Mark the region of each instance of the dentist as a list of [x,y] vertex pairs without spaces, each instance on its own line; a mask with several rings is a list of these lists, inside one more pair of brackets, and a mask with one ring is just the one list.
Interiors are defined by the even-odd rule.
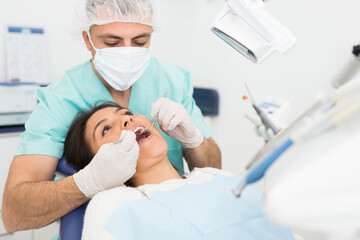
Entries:
[[[183,156],[191,169],[195,167],[221,167],[221,156],[219,148],[212,138],[199,109],[192,98],[193,88],[189,73],[180,67],[162,62],[150,56],[149,48],[155,24],[155,8],[151,0],[82,0],[83,2],[77,23],[82,24],[82,36],[87,48],[92,53],[92,59],[67,71],[61,80],[37,91],[38,105],[25,125],[26,130],[21,137],[21,143],[11,165],[3,197],[2,215],[5,228],[9,232],[43,227],[83,204],[99,192],[123,184],[135,173],[139,150],[135,135],[132,131],[123,131],[118,141],[103,145],[90,164],[72,176],[52,182],[59,158],[63,155],[64,138],[72,121],[80,109],[88,109],[101,101],[112,101],[137,113],[153,118],[159,112],[158,122],[167,143],[169,160],[176,168],[183,170]],[[167,98],[160,98],[167,91]]]

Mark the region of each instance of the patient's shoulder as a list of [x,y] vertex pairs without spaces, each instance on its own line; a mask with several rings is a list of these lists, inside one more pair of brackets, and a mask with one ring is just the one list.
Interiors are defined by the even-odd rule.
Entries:
[[224,170],[216,168],[207,167],[205,168],[194,168],[197,170],[202,172],[211,174],[216,175],[222,175],[231,177],[235,176],[235,174],[229,171]]
[[100,192],[94,196],[94,197],[90,202],[90,204],[94,205],[101,204],[105,204],[109,206],[116,205],[120,205],[125,202],[131,200],[133,200],[141,198],[142,196],[141,192],[137,191],[135,188],[123,186],[119,186],[121,187],[116,187],[111,189]]
[[84,239],[112,239],[105,230],[102,226],[104,225],[106,221],[114,212],[117,209],[123,204],[128,201],[132,200],[141,199],[143,195],[137,190],[133,188],[129,187],[122,186],[103,191],[95,195],[90,201],[85,213],[83,233]]
[[97,217],[101,216],[101,218],[106,219],[110,216],[110,214],[114,212],[114,210],[118,208],[124,203],[131,200],[141,199],[143,195],[135,189],[130,187],[121,186],[100,192],[93,197],[90,201],[85,214],[92,215],[97,216]]
[[194,170],[185,176],[193,183],[201,183],[206,181],[210,181],[212,179],[217,175],[222,175],[226,176],[231,177],[235,176],[235,174],[228,171],[222,170],[221,169],[206,167],[208,168],[194,168]]

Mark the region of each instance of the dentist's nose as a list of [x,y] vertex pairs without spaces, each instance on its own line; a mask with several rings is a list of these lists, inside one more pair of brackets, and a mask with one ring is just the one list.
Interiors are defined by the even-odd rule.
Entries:
[[130,39],[125,39],[124,42],[124,46],[122,47],[132,47],[132,40]]

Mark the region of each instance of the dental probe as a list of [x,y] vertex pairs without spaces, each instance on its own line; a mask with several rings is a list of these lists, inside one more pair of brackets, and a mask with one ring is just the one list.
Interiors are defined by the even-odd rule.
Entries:
[[[141,135],[144,131],[149,131],[149,133],[152,129],[154,125],[158,118],[159,114],[159,113],[158,111],[154,118],[151,126],[150,128],[151,129],[145,128],[141,131]],[[167,94],[167,93],[166,91],[163,97],[164,98],[166,98]]]

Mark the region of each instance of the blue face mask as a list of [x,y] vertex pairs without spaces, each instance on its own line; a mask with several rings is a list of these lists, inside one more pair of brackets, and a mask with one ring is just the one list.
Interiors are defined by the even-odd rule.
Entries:
[[93,45],[89,32],[88,34],[91,44],[96,52],[94,58],[94,62],[95,68],[104,79],[110,86],[116,90],[120,91],[124,91],[131,87],[143,74],[147,68],[150,62],[150,53],[148,48],[136,47],[118,47],[98,49]]

